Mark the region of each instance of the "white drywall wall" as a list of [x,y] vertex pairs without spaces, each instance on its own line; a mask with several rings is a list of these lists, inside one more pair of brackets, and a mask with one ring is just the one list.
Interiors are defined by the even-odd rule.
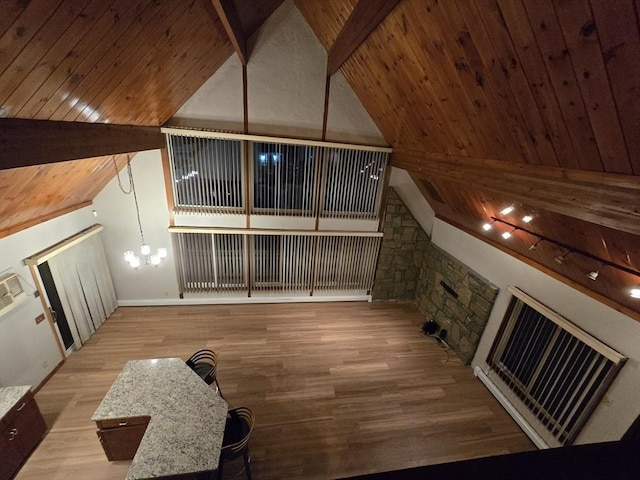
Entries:
[[[327,54],[313,32],[291,0],[286,0],[250,39],[250,57],[247,67],[249,133],[320,139],[322,132]],[[179,110],[168,123],[174,125],[243,131],[242,67],[235,53]],[[327,140],[348,143],[383,145],[387,143],[342,74],[338,72],[331,78],[327,126]]]
[[27,294],[26,300],[0,318],[0,386],[30,385],[36,387],[63,360],[48,321],[36,325],[35,318],[44,312],[40,298],[34,296],[34,281],[28,267],[24,265],[24,259],[96,223],[89,206],[56,218],[4,238],[0,239],[0,273],[19,273],[22,286]]
[[[132,269],[124,259],[123,253],[131,249],[139,255],[141,239],[137,221],[133,194],[126,195],[121,191],[117,176],[113,178],[101,192],[94,198],[93,207],[98,215],[97,220],[105,227],[102,236],[118,300],[147,299],[145,300],[174,299],[178,298],[178,288],[171,236],[167,230],[169,223],[168,207],[166,198],[161,155],[159,149],[139,153],[132,158],[131,163],[145,241],[154,251],[161,246],[167,248],[168,256],[158,267],[142,266],[137,270]],[[130,187],[126,168],[119,173],[121,183],[126,191]]]

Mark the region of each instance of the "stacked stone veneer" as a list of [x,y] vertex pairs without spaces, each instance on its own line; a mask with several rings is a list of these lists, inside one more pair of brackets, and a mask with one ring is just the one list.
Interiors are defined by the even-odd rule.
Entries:
[[[465,363],[470,363],[476,350],[498,292],[498,288],[456,259],[433,244],[394,191],[390,189],[384,225],[384,233],[372,295],[375,300],[414,300],[427,320],[434,320],[440,328],[446,330],[446,341]],[[443,283],[453,292],[449,292]]]
[[384,234],[379,255],[372,296],[376,300],[414,300],[416,296],[416,288],[423,247],[417,248],[418,243],[427,243],[428,239],[421,227],[392,188],[390,188],[387,202],[384,226]]

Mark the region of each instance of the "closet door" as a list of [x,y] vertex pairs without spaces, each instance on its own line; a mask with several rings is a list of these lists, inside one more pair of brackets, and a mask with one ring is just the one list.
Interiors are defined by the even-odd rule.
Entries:
[[77,348],[84,344],[96,330],[117,307],[117,302],[115,292],[100,235],[94,235],[53,257],[48,261],[55,284]]

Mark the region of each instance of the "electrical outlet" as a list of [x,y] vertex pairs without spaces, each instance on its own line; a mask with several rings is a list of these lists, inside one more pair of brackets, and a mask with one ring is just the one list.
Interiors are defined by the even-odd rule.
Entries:
[[45,320],[45,316],[44,313],[39,315],[35,318],[36,324],[38,324]]

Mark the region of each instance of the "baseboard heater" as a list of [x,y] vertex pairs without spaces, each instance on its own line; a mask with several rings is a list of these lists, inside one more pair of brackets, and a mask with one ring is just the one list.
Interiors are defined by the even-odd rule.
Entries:
[[533,428],[517,410],[513,404],[504,395],[484,371],[477,365],[474,369],[474,374],[488,389],[511,416],[525,433],[539,449],[548,449],[550,447],[545,441]]

